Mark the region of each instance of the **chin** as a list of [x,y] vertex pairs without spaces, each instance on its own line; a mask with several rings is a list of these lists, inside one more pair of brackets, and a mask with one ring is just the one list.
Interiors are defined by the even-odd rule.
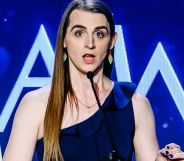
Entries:
[[90,70],[90,72],[94,72],[95,70],[95,68],[78,68],[78,71],[83,74],[87,74]]
[[82,70],[83,75],[84,74],[87,74],[89,72],[93,72],[94,76],[95,75],[103,68],[87,68],[89,69]]
[[75,66],[78,70],[80,72],[84,74],[87,74],[89,71],[94,73],[95,76],[99,71],[101,71],[103,68],[103,62],[102,64],[98,64],[97,66],[97,64],[83,65],[79,66],[75,65]]

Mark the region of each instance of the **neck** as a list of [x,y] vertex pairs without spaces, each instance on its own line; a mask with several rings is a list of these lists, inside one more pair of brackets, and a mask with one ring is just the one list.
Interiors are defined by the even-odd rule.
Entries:
[[[75,66],[71,65],[69,69],[69,71],[72,87],[78,100],[79,104],[83,104],[81,105],[87,107],[92,107],[97,104],[96,101],[96,99],[94,95],[94,92],[92,88],[90,80],[87,78],[87,74],[85,74],[76,68]],[[112,81],[103,74],[103,68],[101,68],[95,75],[93,78],[94,86],[101,104],[102,104],[104,100],[109,93],[113,86],[113,85]]]
[[[75,92],[77,93],[77,92],[81,93],[85,92],[87,94],[91,93],[92,91],[90,80],[87,77],[87,75],[81,72],[77,69],[75,67],[71,67],[70,70],[70,75],[72,86]],[[99,70],[98,73],[96,73],[93,79],[95,87],[97,88],[97,91],[102,91],[106,88],[108,87],[110,81],[103,73],[103,68]]]
[[[75,74],[72,74],[70,75],[71,77],[72,86],[75,91],[78,91],[83,90],[87,92],[89,88],[90,91],[91,87],[91,83],[89,79],[88,79],[86,74],[78,72],[75,72]],[[104,88],[104,84],[107,79],[103,74],[104,73],[100,72],[98,74],[93,77],[93,81],[95,86],[97,86],[99,90],[103,89]]]

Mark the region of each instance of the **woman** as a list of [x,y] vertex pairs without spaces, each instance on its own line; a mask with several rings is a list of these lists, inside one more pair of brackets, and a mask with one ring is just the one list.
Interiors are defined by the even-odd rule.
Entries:
[[[69,161],[84,161],[107,160],[113,156],[117,157],[125,161],[130,161],[134,150],[137,161],[167,161],[175,159],[179,161],[184,160],[184,155],[179,146],[173,143],[168,145],[160,151],[159,150],[155,133],[154,117],[148,100],[144,97],[134,92],[135,88],[132,83],[120,83],[112,82],[109,78],[111,64],[107,60],[111,60],[111,56],[117,37],[117,33],[115,33],[113,16],[106,5],[99,1],[85,0],[78,0],[70,3],[64,14],[59,28],[56,52],[55,64],[52,84],[26,94],[22,101],[16,113],[9,142],[4,157],[3,161],[25,161],[32,160],[33,153],[36,145],[39,160],[52,161],[62,160]],[[94,84],[101,107],[99,107],[90,83],[86,75],[91,70],[94,75]],[[117,153],[112,152],[113,150]]]

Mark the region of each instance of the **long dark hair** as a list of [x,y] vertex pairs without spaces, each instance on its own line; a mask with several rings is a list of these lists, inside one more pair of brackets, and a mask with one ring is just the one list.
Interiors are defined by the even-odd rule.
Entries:
[[[61,148],[59,142],[59,137],[63,118],[66,99],[67,97],[72,107],[72,102],[76,103],[76,99],[75,94],[72,87],[69,72],[69,64],[67,59],[63,64],[63,58],[66,53],[66,50],[63,45],[66,32],[70,22],[69,18],[73,10],[77,9],[82,10],[89,12],[98,13],[104,14],[110,26],[110,33],[111,39],[115,32],[114,20],[111,12],[107,6],[102,2],[98,0],[75,0],[70,3],[65,11],[60,24],[58,31],[55,60],[54,71],[52,81],[51,89],[46,110],[44,122],[44,161],[58,161],[63,159],[61,152]],[[107,55],[104,64],[104,73],[108,78],[110,75],[111,67],[108,62]]]

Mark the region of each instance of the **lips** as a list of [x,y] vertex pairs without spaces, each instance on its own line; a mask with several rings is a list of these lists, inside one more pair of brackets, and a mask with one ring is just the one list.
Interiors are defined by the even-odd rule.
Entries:
[[93,54],[91,54],[87,53],[83,55],[83,59],[84,63],[89,64],[90,64],[94,63],[95,59],[96,56]]

